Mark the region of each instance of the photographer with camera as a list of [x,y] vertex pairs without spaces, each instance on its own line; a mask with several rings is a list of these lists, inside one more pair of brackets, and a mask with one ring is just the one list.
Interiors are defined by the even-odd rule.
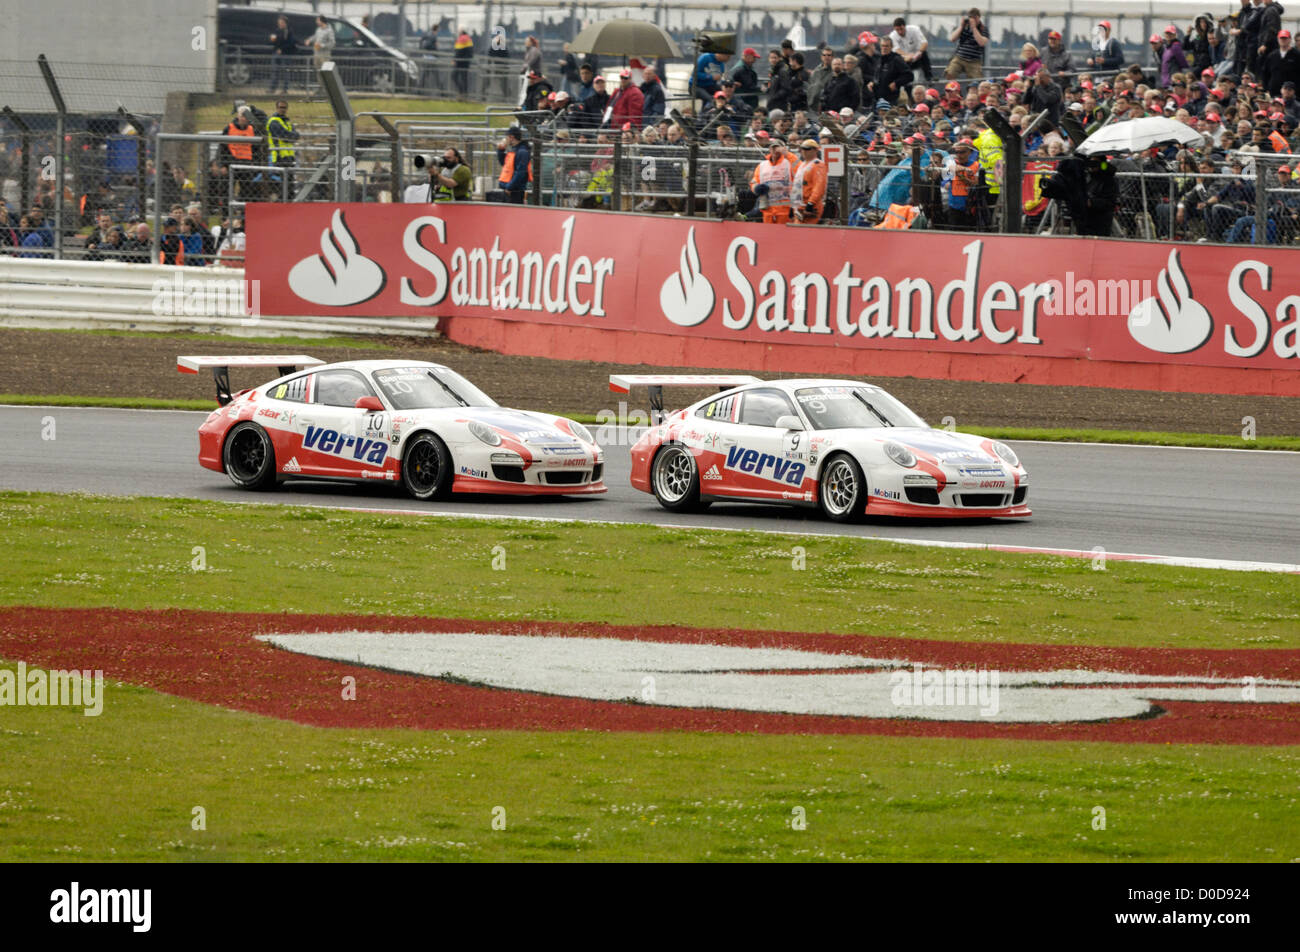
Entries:
[[956,49],[945,71],[946,78],[955,79],[963,77],[978,80],[982,75],[985,50],[989,42],[989,32],[986,26],[982,23],[980,11],[972,7],[950,35],[950,41],[956,43]]
[[415,156],[413,163],[417,169],[428,168],[428,184],[408,187],[403,201],[410,202],[444,202],[469,200],[472,181],[472,172],[457,149],[449,146],[445,150],[437,165],[432,164],[431,159],[420,155]]

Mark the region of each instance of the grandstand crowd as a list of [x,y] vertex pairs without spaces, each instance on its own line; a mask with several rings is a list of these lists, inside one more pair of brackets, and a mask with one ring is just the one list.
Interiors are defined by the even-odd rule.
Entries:
[[[1253,241],[1258,202],[1266,203],[1267,242],[1292,244],[1300,232],[1300,166],[1291,159],[1300,147],[1300,55],[1275,0],[1240,0],[1240,9],[1220,18],[1204,15],[1153,34],[1143,63],[1128,62],[1106,19],[1096,23],[1087,52],[1071,51],[1057,30],[1021,48],[1019,68],[994,74],[985,65],[990,33],[977,7],[965,12],[946,38],[953,51],[946,63],[931,61],[930,38],[902,15],[883,33],[855,32],[841,44],[800,51],[788,40],[772,50],[704,51],[693,65],[687,98],[667,94],[663,64],[635,62],[607,78],[594,57],[565,52],[549,71],[535,38],[525,44],[519,119],[496,145],[495,186],[479,197],[506,202],[527,201],[540,177],[544,202],[611,208],[615,142],[664,157],[653,176],[623,188],[618,208],[648,212],[682,212],[686,201],[687,147],[694,141],[709,173],[696,193],[710,195],[716,213],[775,223],[835,221],[893,227],[897,208],[911,206],[932,227],[994,229],[1008,145],[995,126],[1017,134],[1028,175],[1022,187],[1026,230],[1035,228],[1057,196],[1078,232],[1182,240]],[[106,187],[79,203],[87,258],[214,265],[243,255],[242,203],[291,197],[298,135],[283,100],[271,115],[241,102],[222,133],[248,143],[225,143],[200,177],[201,189],[180,165],[147,166],[149,195],[161,175],[164,210],[158,253],[142,208]],[[1113,122],[1163,115],[1201,134],[1202,146],[1172,144],[1139,153],[1069,162],[1080,140]],[[405,195],[385,192],[382,166],[373,176],[365,197],[448,202],[475,197],[463,143],[454,143],[425,166]],[[44,256],[52,246],[53,183],[42,182],[31,207],[21,212],[0,203],[0,252]],[[850,207],[838,208],[839,184],[826,167],[824,147],[832,142],[846,146]]]

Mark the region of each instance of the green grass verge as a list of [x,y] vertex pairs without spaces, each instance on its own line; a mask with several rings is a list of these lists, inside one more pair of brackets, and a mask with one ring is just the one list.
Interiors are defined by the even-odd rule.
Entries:
[[[839,860],[1291,861],[1300,857],[1300,818],[1294,793],[1300,750],[869,737],[327,730],[300,726],[109,683],[101,717],[59,708],[4,708],[0,787],[0,860]],[[1288,577],[1115,563],[1098,572],[1085,560],[920,548],[870,540],[339,512],[306,508],[0,492],[0,604],[399,614],[732,626],[1003,642],[1293,648],[1300,644],[1300,588]],[[205,546],[207,571],[191,570],[194,545]],[[493,547],[505,546],[506,571],[492,571]],[[805,570],[792,568],[794,545],[805,547]],[[206,831],[191,828],[195,806],[205,810]],[[505,809],[506,829],[491,828],[495,807]],[[1106,830],[1092,829],[1097,806],[1106,810]],[[808,828],[791,825],[798,807]]]
[[[1188,648],[1300,648],[1300,586],[1288,575],[1199,570],[1112,561],[1100,572],[1086,559],[930,548],[858,538],[674,529],[664,527],[387,515],[292,506],[251,506],[171,499],[119,498],[0,492],[1,604],[397,614],[784,629],[986,642],[1029,642],[1066,645],[1137,645]],[[538,508],[548,516],[580,511],[581,501]],[[206,547],[207,572],[189,568],[196,544]],[[493,548],[504,546],[507,571],[493,570]],[[803,546],[804,570],[794,570],[795,546]]]
[[[1225,748],[899,738],[572,733],[367,731],[307,728],[109,683],[99,718],[60,708],[6,708],[0,771],[0,861],[753,860],[1028,861],[1292,861],[1300,858],[1300,830],[1294,793],[1300,751],[1271,748]],[[1094,807],[1106,810],[1106,830],[1093,830]],[[194,807],[204,810],[206,830],[193,830]],[[505,829],[492,829],[493,808],[504,809]],[[806,830],[793,828],[796,807],[806,815]]]

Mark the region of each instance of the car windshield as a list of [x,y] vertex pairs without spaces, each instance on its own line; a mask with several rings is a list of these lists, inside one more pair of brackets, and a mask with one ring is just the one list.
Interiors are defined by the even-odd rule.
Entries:
[[446,368],[425,366],[378,370],[373,373],[374,379],[394,408],[400,410],[409,410],[429,408],[448,408],[460,406],[498,406],[493,400],[460,375]]
[[925,427],[924,421],[896,399],[884,392],[873,388],[844,386],[827,386],[796,390],[796,399],[815,430],[848,428]]

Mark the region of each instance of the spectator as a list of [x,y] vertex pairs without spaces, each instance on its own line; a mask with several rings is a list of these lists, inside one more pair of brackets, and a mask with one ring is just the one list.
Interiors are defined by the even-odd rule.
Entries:
[[595,75],[590,65],[583,63],[579,69],[579,83],[572,95],[577,105],[583,105],[594,90],[594,81]]
[[664,116],[666,109],[666,97],[663,85],[659,78],[656,69],[652,66],[647,66],[642,71],[642,83],[640,89],[643,98],[642,121],[644,125],[651,125]]
[[623,129],[626,123],[634,130],[640,130],[643,117],[644,97],[640,89],[632,82],[630,69],[625,68],[619,72],[619,86],[610,100],[610,124],[615,129]]
[[296,165],[295,147],[291,144],[300,139],[300,134],[294,130],[292,122],[289,117],[287,100],[278,100],[276,104],[276,113],[268,119],[266,126],[266,140],[267,152],[270,164],[286,170],[282,174],[289,179],[284,186],[285,193],[293,199],[293,187],[290,169]]
[[895,52],[899,54],[913,74],[913,80],[918,83],[923,80],[927,83],[933,81],[933,70],[928,54],[928,40],[922,30],[916,25],[908,25],[904,16],[899,16],[894,19],[890,36]]
[[563,43],[562,54],[557,63],[561,84],[561,88],[564,92],[572,94],[580,80],[578,63],[575,55],[571,52],[569,43]]
[[453,78],[456,89],[463,95],[468,95],[469,87],[469,75],[474,53],[474,46],[472,38],[466,29],[462,29],[455,40],[453,59],[454,63]]
[[185,264],[185,248],[179,233],[179,222],[174,217],[166,217],[162,223],[162,230],[159,241],[160,246],[159,257],[159,264],[180,265]]
[[827,84],[833,75],[832,65],[834,58],[834,52],[828,45],[819,50],[819,65],[812,71],[807,86],[808,108],[815,112],[822,112],[822,94]]
[[539,42],[536,36],[530,35],[526,38],[523,59],[523,65],[520,71],[521,75],[527,75],[534,72],[539,76],[543,75],[542,56]]
[[210,212],[224,218],[227,212],[229,173],[226,165],[219,160],[213,160],[209,166],[206,187],[206,205]]
[[514,204],[523,204],[525,191],[531,178],[531,153],[529,147],[523,140],[523,130],[513,125],[507,132],[505,138],[497,145],[497,155],[501,170],[498,182],[498,188],[506,193],[505,201]]
[[827,187],[827,170],[821,156],[819,143],[812,139],[805,139],[800,144],[801,160],[797,166],[791,183],[792,203],[792,214],[795,221],[804,224],[815,224],[820,223],[824,210]]
[[1070,76],[1074,71],[1071,55],[1064,45],[1062,35],[1059,31],[1050,31],[1048,37],[1048,49],[1043,55],[1043,68],[1062,86],[1068,85]]
[[[693,75],[693,98],[703,100],[706,105],[719,89],[719,83],[724,73],[729,54],[708,51],[698,57]],[[752,52],[746,49],[746,53]]]
[[1229,33],[1236,37],[1236,46],[1233,73],[1238,76],[1244,75],[1246,71],[1255,72],[1257,64],[1261,8],[1257,0],[1241,0],[1242,6],[1237,15],[1236,28]]
[[[1258,44],[1256,48],[1256,62],[1260,67],[1268,55],[1278,48],[1282,8],[1275,0],[1265,0],[1260,8],[1259,19]],[[1255,67],[1252,72],[1259,76],[1260,69]]]
[[324,64],[331,61],[336,42],[334,31],[324,16],[320,14],[316,19],[317,28],[312,38],[311,43],[313,54],[313,72],[317,74]]
[[1112,23],[1107,20],[1103,20],[1098,24],[1101,32],[1094,41],[1092,54],[1086,61],[1086,66],[1109,72],[1117,71],[1121,68],[1123,61],[1123,52],[1120,44],[1112,35]]
[[530,71],[527,75],[527,79],[521,108],[526,112],[532,112],[543,108],[543,104],[554,91],[553,85],[538,71]]
[[124,229],[119,225],[113,225],[105,235],[104,240],[97,244],[92,260],[116,261],[121,262],[127,260],[125,252],[126,245]]
[[[897,105],[899,94],[911,73],[899,54],[893,51],[892,40],[888,37],[883,37],[880,42],[881,54],[876,74],[867,85],[868,98],[874,103],[883,100],[891,106]],[[859,103],[851,103],[855,109]]]
[[1171,24],[1165,28],[1164,40],[1160,53],[1158,61],[1160,65],[1160,84],[1162,88],[1168,88],[1171,84],[1173,72],[1187,70],[1188,64],[1182,46],[1178,39],[1178,30]]
[[1047,70],[1042,70],[1036,76],[1027,98],[1026,103],[1030,112],[1035,113],[1046,110],[1049,118],[1053,125],[1059,123],[1063,110],[1063,101],[1061,87],[1052,79]]
[[792,51],[789,57],[788,65],[789,87],[790,91],[786,109],[791,112],[806,109],[808,105],[807,88],[811,75],[805,67],[805,59],[803,53],[798,51]]
[[277,18],[277,28],[269,37],[272,48],[272,67],[269,93],[275,95],[278,86],[287,96],[288,90],[288,74],[290,63],[290,58],[298,52],[298,43],[285,15]]
[[150,263],[152,254],[152,235],[151,230],[147,224],[142,222],[137,224],[123,243],[122,251],[124,260],[135,263]]
[[758,58],[757,52],[752,48],[746,48],[741,55],[741,60],[729,76],[735,84],[735,99],[744,104],[752,113],[758,106],[760,83],[754,64]]
[[[791,215],[791,188],[794,170],[792,157],[786,152],[785,144],[779,139],[767,137],[767,155],[755,168],[751,178],[751,187],[758,201],[764,223],[786,224]],[[761,142],[766,133],[761,133],[758,138]]]
[[1255,200],[1255,190],[1252,183],[1243,177],[1243,164],[1241,159],[1235,156],[1228,161],[1228,168],[1231,178],[1225,183],[1221,183],[1219,190],[1198,204],[1198,209],[1205,217],[1208,239],[1215,242],[1222,241],[1225,233],[1240,217],[1253,215],[1253,204]]
[[228,222],[223,223],[220,242],[217,253],[219,262],[225,262],[238,267],[242,267],[246,243],[246,238],[242,215],[232,215]]
[[610,98],[606,91],[606,84],[603,76],[596,76],[593,80],[593,87],[592,91],[581,104],[580,114],[575,117],[575,124],[581,129],[595,129],[602,125]]
[[857,109],[861,100],[861,94],[852,78],[845,72],[843,58],[835,57],[832,61],[831,77],[821,95],[823,112],[837,114],[846,107],[852,111]]
[[[223,131],[223,135],[247,138],[248,143],[222,143],[219,152],[224,166],[252,164],[253,158],[253,144],[256,134],[250,119],[250,108],[245,105],[239,107],[233,120]],[[239,197],[243,200],[248,200],[253,189],[250,171],[237,169],[231,172]]]
[[9,249],[21,247],[22,235],[20,230],[11,219],[7,205],[0,201],[0,254],[7,254],[12,253]]
[[978,223],[976,213],[975,195],[980,175],[980,162],[972,141],[968,138],[962,138],[954,145],[953,152],[943,163],[941,181],[949,226],[973,229]]
[[1190,65],[1195,75],[1200,76],[1205,70],[1214,68],[1216,50],[1219,40],[1212,18],[1208,15],[1203,14],[1196,17],[1192,30],[1188,34],[1184,52],[1190,54]]
[[1020,74],[1030,80],[1044,66],[1037,47],[1031,43],[1025,43],[1022,48],[1020,56]]
[[[111,215],[107,211],[102,211],[97,215],[96,226],[86,240],[85,247],[88,260],[103,260],[98,251],[100,246],[107,242],[109,234],[114,227]],[[4,217],[0,217],[0,232],[4,230],[4,222],[7,217],[7,208],[4,212]],[[0,244],[4,244],[3,235],[0,234]]]
[[980,11],[973,6],[950,35],[950,41],[956,43],[956,49],[946,69],[946,77],[952,79],[964,76],[977,80],[982,75],[985,49],[989,42],[989,34],[986,26],[982,23]]
[[1284,29],[1277,34],[1277,47],[1262,58],[1261,73],[1262,83],[1272,97],[1281,96],[1284,84],[1291,83],[1294,91],[1295,84],[1300,81],[1300,52],[1293,46],[1291,32]]
[[766,107],[769,112],[774,109],[788,109],[791,87],[790,71],[779,49],[769,50],[769,69]]
[[203,266],[207,263],[204,258],[203,235],[202,231],[197,228],[194,219],[184,218],[180,220],[179,237],[183,257],[181,262],[193,266]]

